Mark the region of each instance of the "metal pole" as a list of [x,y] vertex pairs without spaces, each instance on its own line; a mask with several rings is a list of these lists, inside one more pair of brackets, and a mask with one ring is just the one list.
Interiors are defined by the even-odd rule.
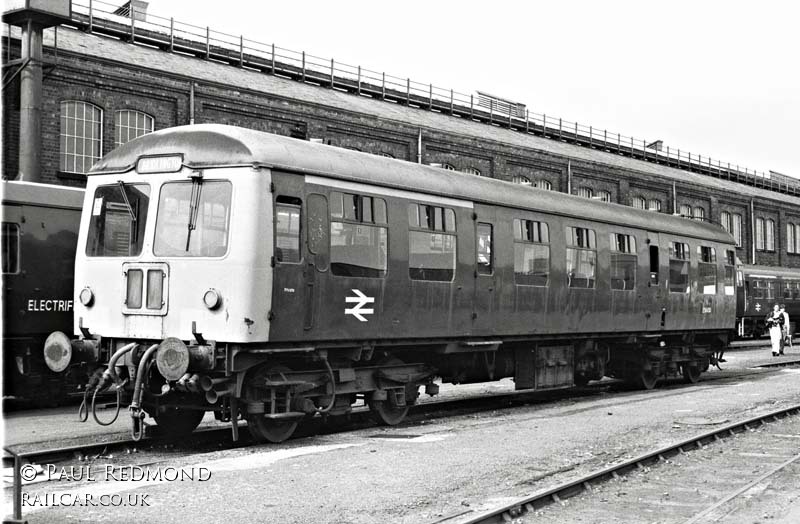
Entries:
[[418,134],[418,145],[417,160],[419,164],[422,164],[422,129],[420,126]]
[[21,44],[21,59],[28,62],[22,69],[20,75],[20,113],[18,154],[19,166],[19,180],[33,182],[41,182],[41,164],[42,138],[41,119],[43,90],[42,86],[43,78],[42,65],[43,27],[29,20],[26,25],[22,27]]
[[410,78],[407,78],[407,89],[406,104],[409,105],[410,103]]
[[305,82],[306,74],[306,54],[304,50],[302,53],[302,81]]
[[450,114],[453,114],[454,106],[454,92],[452,88],[450,91]]
[[195,123],[195,83],[191,81],[190,85],[189,102],[189,124],[192,125]]
[[271,73],[275,75],[275,44],[273,43],[271,47]]
[[330,80],[331,88],[334,88],[334,70],[335,66],[333,57],[332,59],[331,57],[330,74]]
[[130,27],[131,33],[131,43],[135,43],[135,9],[134,4],[132,1],[129,3],[130,9],[130,14],[129,12],[131,19]]
[[174,18],[170,17],[170,52],[174,52]]
[[357,88],[357,92],[360,96],[361,92],[361,67],[359,64],[358,69],[358,73]]
[[589,130],[589,134],[590,142],[589,146],[592,147],[593,133],[593,128],[590,124]]
[[89,21],[88,32],[92,34],[93,28],[93,0],[89,0]]
[[240,41],[239,60],[239,66],[243,68],[243,35],[240,35]]
[[13,493],[14,493],[13,511],[14,519],[17,521],[22,521],[22,481],[21,476],[22,458],[16,453],[14,453]]
[[754,202],[752,198],[750,201],[750,210],[751,214],[750,218],[751,226],[751,264],[756,264],[756,257],[755,234],[755,225],[754,206]]
[[472,119],[474,116],[474,95],[471,94],[470,97],[470,118]]
[[490,101],[490,124],[494,123],[493,122],[493,113],[494,101],[492,98]]
[[383,72],[382,75],[382,90],[381,95],[383,100],[384,99],[385,100],[386,91],[385,72]]
[[433,107],[433,99],[432,101],[433,89],[432,84],[433,83],[429,84],[429,109],[432,109]]
[[529,111],[530,110],[526,109],[526,114],[525,118],[526,122],[526,133],[530,132],[529,131]]
[[205,58],[209,60],[210,54],[210,28],[211,27],[207,26],[206,37],[206,49]]

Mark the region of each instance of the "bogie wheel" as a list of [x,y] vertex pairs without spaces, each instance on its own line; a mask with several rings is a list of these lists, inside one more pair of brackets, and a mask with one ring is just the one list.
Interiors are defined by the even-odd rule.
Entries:
[[[390,392],[386,400],[368,400],[368,403],[372,417],[378,424],[391,426],[399,424],[406,416],[409,410],[409,407],[415,403],[418,395],[418,386],[415,384],[409,384],[405,386],[405,406],[399,406],[396,401],[394,395]],[[380,362],[378,366],[386,366],[403,365],[402,361],[394,356]]]
[[[259,413],[247,413],[246,417],[248,431],[255,442],[264,443],[262,442],[279,443],[285,441],[293,434],[298,424],[298,420],[278,421],[268,419]],[[287,367],[282,366],[267,367],[263,366],[252,375],[245,379],[244,387],[245,391],[267,391],[263,388],[258,389],[257,384],[262,384],[269,376],[276,380],[281,380],[281,374],[291,371]]]
[[198,426],[204,417],[205,411],[198,409],[191,409],[176,407],[169,407],[164,411],[160,411],[153,416],[163,435],[172,437],[179,436],[184,436],[192,433]]
[[655,373],[652,369],[641,369],[637,377],[637,384],[641,389],[648,390],[652,390],[656,386],[658,379],[657,375]]
[[684,380],[687,383],[694,384],[698,382],[701,374],[700,368],[689,363],[685,363],[687,364],[682,365],[682,372]]

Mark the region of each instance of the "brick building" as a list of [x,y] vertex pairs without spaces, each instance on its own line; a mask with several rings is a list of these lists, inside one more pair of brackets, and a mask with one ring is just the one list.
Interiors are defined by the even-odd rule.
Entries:
[[[85,173],[96,159],[131,138],[156,129],[192,123],[225,123],[411,161],[432,164],[514,182],[525,183],[603,200],[720,223],[740,242],[739,258],[746,263],[800,267],[800,195],[764,183],[761,187],[699,172],[691,167],[682,169],[609,151],[603,145],[588,147],[557,137],[544,137],[499,121],[457,116],[411,103],[396,103],[248,68],[142,45],[62,26],[57,31],[57,47],[52,29],[45,32],[45,59],[48,63],[43,82],[41,182],[81,186],[85,183]],[[3,178],[14,179],[18,174],[19,86],[13,82],[4,90],[3,131]],[[4,61],[20,55],[19,39],[12,30]]]

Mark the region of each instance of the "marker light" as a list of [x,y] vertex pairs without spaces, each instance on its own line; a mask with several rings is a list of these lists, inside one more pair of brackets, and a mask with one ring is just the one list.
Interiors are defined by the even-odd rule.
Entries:
[[219,292],[212,288],[205,292],[203,299],[204,303],[208,309],[213,310],[219,307],[221,302],[222,298]]
[[94,295],[92,291],[89,287],[84,287],[81,291],[79,295],[79,300],[84,306],[89,307],[93,304],[94,299]]

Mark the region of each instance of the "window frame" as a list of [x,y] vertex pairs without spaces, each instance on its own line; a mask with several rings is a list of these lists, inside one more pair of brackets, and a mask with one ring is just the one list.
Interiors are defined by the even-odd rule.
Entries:
[[[10,238],[14,238],[15,254],[14,260],[15,262],[15,268],[8,268],[9,270],[3,267],[2,275],[16,275],[21,273],[21,229],[19,223],[10,221],[2,221],[2,235],[3,239]],[[6,244],[3,246],[2,259],[4,267],[9,259],[7,252],[12,252],[9,248],[14,246],[11,246],[6,239]],[[13,229],[14,233],[12,237],[8,237],[6,228]]]
[[[537,220],[518,218],[514,218],[512,222],[514,234],[513,233],[514,261],[514,284],[521,286],[545,288],[549,286],[551,270],[551,250],[549,228],[549,224],[543,221]],[[518,246],[522,246],[523,250],[532,245],[534,252],[534,259],[535,261],[537,247],[541,248],[547,252],[547,270],[544,284],[537,283],[519,282],[518,277],[527,277],[532,276],[536,278],[535,274],[524,273],[517,270],[517,252]],[[538,234],[527,234],[535,232]],[[524,257],[525,251],[522,252]]]
[[[155,128],[155,117],[139,110],[126,108],[117,110],[114,113],[114,147],[117,148],[132,140],[153,132]],[[144,123],[147,124],[149,118],[149,130],[142,128],[144,132],[140,134],[137,134],[140,129],[137,125],[132,126],[129,125],[121,126],[119,119],[120,115],[124,113],[128,115],[128,121],[130,124],[130,116],[138,117],[138,115],[142,115],[144,118]],[[128,138],[124,141],[120,141],[120,133],[122,127],[128,131]],[[129,132],[133,129],[135,136],[131,137]]]
[[[611,232],[609,235],[609,286],[612,291],[622,291],[631,292],[636,290],[638,266],[638,254],[636,238],[633,234]],[[633,260],[632,281],[632,285],[630,288],[626,287],[615,287],[614,282],[616,280],[627,281],[624,279],[617,279],[613,278],[616,272],[616,264],[622,261],[629,262]],[[622,246],[623,250],[619,250],[620,246]]]
[[[332,191],[328,197],[329,209],[329,218],[328,222],[329,232],[328,240],[329,254],[328,266],[333,276],[344,278],[362,278],[385,279],[389,273],[389,262],[390,228],[388,212],[388,206],[384,197],[370,194],[356,193],[341,191]],[[345,224],[353,226],[360,226],[378,229],[382,229],[385,240],[385,250],[383,254],[383,263],[384,269],[375,271],[380,274],[374,275],[349,275],[337,273],[337,265],[341,262],[334,262],[334,223]],[[357,198],[356,202],[355,217],[349,217],[344,203],[346,196]],[[370,199],[370,206],[369,221],[365,221],[364,198]],[[338,194],[341,205],[341,216],[334,215]],[[381,202],[382,217],[377,216],[380,214],[376,212],[376,202]],[[359,208],[361,214],[359,218]],[[380,217],[383,221],[378,221]]]
[[[274,240],[273,253],[276,264],[288,264],[295,265],[302,264],[304,259],[302,251],[303,219],[302,202],[297,203],[285,201],[290,199],[300,201],[292,197],[280,196],[276,198],[274,206]],[[278,227],[278,215],[280,207],[291,211],[296,210],[297,214],[298,224],[297,235],[295,239],[297,242],[297,261],[284,260],[283,255],[279,258],[277,252],[279,248],[278,243],[279,234]],[[291,232],[291,218],[290,220],[290,234]],[[287,237],[289,235],[282,235]]]
[[[565,226],[565,235],[566,255],[565,274],[567,278],[567,287],[571,289],[596,289],[598,277],[598,261],[597,238],[596,232],[593,228],[578,226]],[[587,280],[587,286],[581,286],[573,285],[574,279],[568,268],[570,261],[570,251],[574,251],[576,256],[576,267],[572,269],[580,268],[581,263],[589,262],[593,270],[591,277],[580,277]],[[592,261],[582,260],[583,252],[589,252],[592,256]],[[581,230],[586,233],[580,234]],[[582,242],[587,245],[581,245]]]
[[[104,125],[104,109],[86,100],[61,100],[59,107],[59,172],[73,174],[86,175],[94,164],[102,158],[103,154]],[[93,153],[86,154],[86,141],[93,145],[97,144],[98,153],[96,157]],[[87,108],[91,108],[92,115],[97,114],[97,120],[87,120]],[[98,132],[96,137],[93,132],[88,138],[85,131],[90,127]],[[74,134],[70,134],[70,119],[74,119]],[[73,151],[69,152],[66,145],[73,140]],[[78,126],[79,122],[84,131],[84,135],[78,135]],[[77,153],[79,139],[82,145],[82,154]],[[77,118],[79,106],[82,110],[82,119]],[[74,113],[70,116],[69,106],[74,104]],[[77,168],[78,159],[80,159],[83,170]],[[87,158],[91,163],[86,166]]]

